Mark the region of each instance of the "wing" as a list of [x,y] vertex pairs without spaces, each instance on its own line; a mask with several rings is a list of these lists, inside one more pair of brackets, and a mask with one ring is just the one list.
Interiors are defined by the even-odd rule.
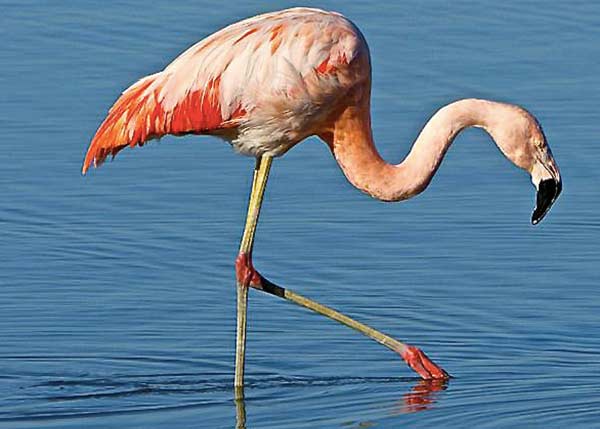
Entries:
[[[341,84],[339,74],[366,45],[357,29],[341,15],[314,9],[296,8],[284,11],[262,15],[231,25],[201,41],[184,52],[162,71],[143,78],[128,88],[114,104],[92,140],[85,157],[82,170],[83,175],[91,164],[98,166],[110,155],[115,156],[122,148],[143,145],[146,141],[166,135],[205,134],[236,127],[248,121],[255,110],[268,107],[265,100],[273,101],[273,96],[279,97],[284,106],[303,94],[302,103],[307,103],[312,96],[317,103],[326,101],[327,93],[338,91]],[[320,82],[328,82],[324,91]]]

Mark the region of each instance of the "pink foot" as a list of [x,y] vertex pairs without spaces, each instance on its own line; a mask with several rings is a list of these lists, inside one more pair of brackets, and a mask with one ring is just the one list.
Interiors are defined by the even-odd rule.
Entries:
[[401,354],[402,357],[410,367],[420,375],[423,379],[428,380],[436,379],[445,380],[450,378],[450,375],[444,370],[429,359],[419,348],[412,346],[407,346]]
[[238,283],[245,287],[261,287],[261,277],[259,273],[255,270],[252,264],[252,259],[250,255],[245,253],[240,253],[236,259],[235,267],[236,273],[236,278]]

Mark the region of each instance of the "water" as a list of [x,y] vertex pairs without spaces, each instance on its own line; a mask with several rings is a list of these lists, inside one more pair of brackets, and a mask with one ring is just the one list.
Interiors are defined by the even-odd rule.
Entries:
[[427,117],[439,106],[461,97],[484,97],[521,103],[539,116],[563,173],[565,189],[555,208],[539,228],[528,225],[535,192],[526,177],[502,158],[483,133],[469,130],[459,138],[427,192],[408,203],[386,204],[369,199],[349,186],[325,147],[312,139],[275,162],[255,246],[256,265],[271,279],[422,348],[456,377],[446,385],[423,385],[395,354],[349,330],[273,297],[251,292],[246,401],[235,405],[232,389],[235,320],[233,263],[241,232],[253,160],[233,155],[228,146],[207,137],[166,138],[142,149],[122,151],[117,160],[83,178],[78,173],[88,141],[119,92],[140,76],[158,70],[186,47],[233,20],[296,3],[255,1],[242,4],[190,1],[173,4],[76,2],[0,1],[1,8],[0,93],[0,190],[0,428],[159,428],[257,428],[526,427],[600,427],[600,323],[598,184],[600,93],[600,6],[592,2],[421,3],[386,4],[308,1],[304,4],[340,10],[359,24],[370,44],[374,63],[373,118],[378,148],[389,161],[400,161]]

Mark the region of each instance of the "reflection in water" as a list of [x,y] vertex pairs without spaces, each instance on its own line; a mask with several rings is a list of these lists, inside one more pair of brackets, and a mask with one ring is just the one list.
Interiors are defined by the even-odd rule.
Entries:
[[448,384],[448,380],[420,380],[411,390],[404,395],[398,409],[398,414],[413,413],[430,409],[438,399],[438,397],[435,393],[446,389]]
[[246,429],[246,416],[245,401],[243,397],[235,399],[236,409],[236,424],[235,428],[238,429]]
[[244,387],[235,387],[234,396],[235,394],[236,416],[236,424],[235,429],[246,429],[246,414],[244,394]]
[[[437,393],[447,389],[449,380],[419,380],[409,391],[403,395],[398,407],[393,410],[392,414],[395,415],[401,414],[414,413],[431,409],[435,403],[440,399]],[[236,388],[235,393],[236,419],[235,429],[246,429],[246,406],[243,388]],[[371,422],[361,422],[358,427],[368,427]]]

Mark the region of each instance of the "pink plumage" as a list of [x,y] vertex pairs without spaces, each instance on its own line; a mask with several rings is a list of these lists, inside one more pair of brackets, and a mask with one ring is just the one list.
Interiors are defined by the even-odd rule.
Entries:
[[355,82],[348,65],[359,53],[368,56],[366,45],[355,26],[339,14],[304,8],[294,9],[261,15],[228,26],[191,47],[160,72],[143,78],[126,90],[116,102],[94,137],[86,155],[82,172],[86,172],[91,164],[100,165],[108,155],[114,155],[126,146],[143,145],[146,141],[166,135],[201,134],[215,134],[230,141],[240,153],[256,156],[266,153],[281,154],[314,131],[326,114],[326,109],[350,82]]

